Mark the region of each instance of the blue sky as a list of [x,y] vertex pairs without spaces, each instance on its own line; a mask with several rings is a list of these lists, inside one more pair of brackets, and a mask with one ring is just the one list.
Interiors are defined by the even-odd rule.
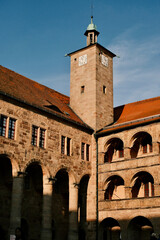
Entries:
[[79,1],[73,0],[64,1],[44,0],[0,0],[0,64],[36,81],[69,96],[70,61],[69,57],[64,57],[65,54],[81,48],[86,45],[86,41],[84,33],[90,21],[91,12],[90,8],[92,1],[94,6],[93,12],[94,18],[94,22],[97,26],[99,33],[98,42],[121,57],[114,59],[114,105],[116,106],[148,98],[159,96],[160,90],[160,0],[83,0]]

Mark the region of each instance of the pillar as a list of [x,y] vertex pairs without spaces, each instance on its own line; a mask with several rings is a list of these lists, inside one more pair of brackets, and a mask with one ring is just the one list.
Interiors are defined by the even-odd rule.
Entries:
[[74,184],[69,178],[69,227],[68,240],[78,240],[78,185]]
[[42,219],[42,225],[41,236],[41,240],[52,240],[52,183],[49,183],[47,178],[47,180],[43,185],[43,202]]
[[10,235],[14,235],[15,234],[15,230],[17,227],[21,227],[21,205],[22,201],[23,187],[23,177],[21,176],[17,177],[14,177],[13,179],[12,196],[11,210],[10,221],[10,228],[9,233]]

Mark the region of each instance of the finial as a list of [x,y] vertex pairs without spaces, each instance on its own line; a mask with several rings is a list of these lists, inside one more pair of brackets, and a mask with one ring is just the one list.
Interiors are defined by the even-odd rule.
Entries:
[[91,16],[91,24],[93,24],[93,16]]

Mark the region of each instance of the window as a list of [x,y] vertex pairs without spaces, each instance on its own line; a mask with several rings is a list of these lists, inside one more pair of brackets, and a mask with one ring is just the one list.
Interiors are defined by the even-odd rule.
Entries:
[[8,138],[13,139],[14,139],[15,135],[15,128],[16,120],[11,118],[9,120],[9,127],[8,134]]
[[45,148],[45,134],[46,130],[41,128],[34,125],[32,127],[32,138],[31,143],[33,146],[37,146],[41,148]]
[[85,143],[82,143],[81,146],[81,159],[84,160],[84,153]]
[[39,147],[44,148],[45,142],[45,130],[40,128],[40,132],[39,143]]
[[70,147],[71,139],[67,137],[67,155],[70,156]]
[[106,86],[103,85],[103,93],[106,94]]
[[7,121],[7,117],[6,117],[2,115],[1,114],[0,125],[0,136],[1,136],[5,137],[6,135],[6,129]]
[[86,145],[86,160],[89,161],[89,149],[90,147],[87,143]]
[[93,43],[93,34],[90,34],[90,43]]
[[0,136],[7,137],[5,138],[15,139],[15,134],[16,120],[12,118],[2,115],[1,114],[0,121]]
[[61,136],[61,152],[62,154],[66,154],[68,156],[72,155],[71,154],[71,138],[63,136]]
[[81,93],[84,93],[85,87],[86,86],[81,86]]
[[61,153],[64,154],[65,154],[65,137],[63,136],[61,136]]
[[38,132],[38,127],[34,126],[32,126],[32,145],[37,146],[37,142]]
[[84,160],[89,161],[90,156],[89,152],[90,146],[89,144],[86,144],[82,142],[81,145],[81,159]]

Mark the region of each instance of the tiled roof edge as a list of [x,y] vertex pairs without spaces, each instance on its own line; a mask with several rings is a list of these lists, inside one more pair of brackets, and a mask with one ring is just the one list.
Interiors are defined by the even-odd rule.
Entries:
[[0,94],[7,97],[22,103],[26,105],[30,106],[39,110],[43,112],[45,112],[52,115],[64,120],[68,122],[74,123],[74,124],[86,129],[87,130],[93,132],[93,129],[91,128],[87,125],[85,123],[83,124],[80,123],[71,119],[64,117],[66,116],[62,116],[59,114],[54,113],[56,112],[52,112],[48,110],[44,109],[40,107],[27,102],[20,99],[14,97],[4,92],[0,91]]
[[108,133],[108,134],[112,133],[116,131],[120,131],[126,129],[127,127],[127,129],[131,128],[136,127],[139,125],[143,125],[151,123],[151,122],[160,121],[160,114],[156,114],[158,115],[149,116],[149,117],[142,118],[135,120],[122,123],[109,126],[104,128],[100,130],[96,133],[96,136],[100,136],[104,135]]

